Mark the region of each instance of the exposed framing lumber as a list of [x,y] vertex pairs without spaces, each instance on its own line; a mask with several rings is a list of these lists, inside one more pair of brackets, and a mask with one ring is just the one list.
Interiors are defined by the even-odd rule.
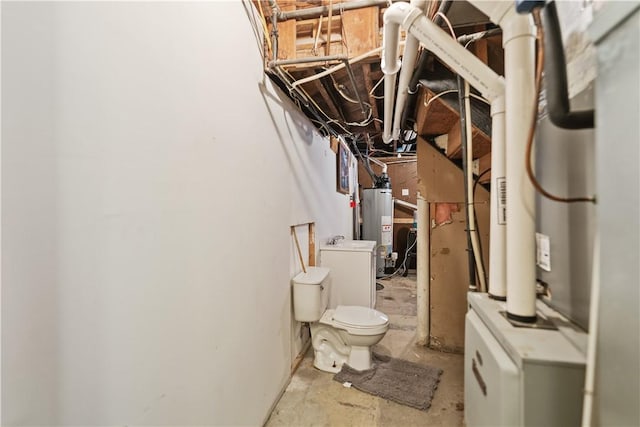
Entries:
[[[365,85],[368,95],[370,104],[372,109],[372,113],[373,117],[379,117],[379,114],[376,100],[373,93],[372,94],[373,86],[371,75],[371,67],[369,63],[364,63],[361,67],[364,78]],[[382,131],[380,123],[376,120],[373,121],[377,133]]]

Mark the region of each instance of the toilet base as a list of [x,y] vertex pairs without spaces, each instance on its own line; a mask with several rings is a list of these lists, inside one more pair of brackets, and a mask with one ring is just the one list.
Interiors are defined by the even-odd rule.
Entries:
[[326,372],[335,373],[339,372],[344,364],[349,360],[350,348],[344,344],[339,334],[333,328],[317,323],[311,323],[311,330],[312,345],[314,352],[314,366],[318,369]]
[[356,370],[362,371],[367,370],[372,368],[371,347],[355,346],[351,346],[351,350],[348,361],[346,363],[352,368]]

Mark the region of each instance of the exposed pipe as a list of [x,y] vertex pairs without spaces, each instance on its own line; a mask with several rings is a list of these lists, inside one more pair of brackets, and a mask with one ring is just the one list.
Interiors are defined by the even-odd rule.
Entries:
[[[385,11],[385,24],[384,35],[390,34],[387,43],[383,45],[383,66],[391,62],[397,62],[397,44],[392,46],[390,38],[397,35],[401,26],[414,36],[447,65],[469,82],[486,98],[491,101],[502,95],[505,89],[504,80],[479,59],[460,45],[432,21],[427,18],[417,9],[405,3],[395,3]],[[389,73],[400,68],[399,62],[395,68],[390,68]],[[393,102],[393,100],[385,99],[385,103]]]
[[323,6],[292,11],[281,12],[277,14],[277,21],[285,21],[293,19],[300,20],[318,18],[321,16],[327,16],[331,10],[332,13],[341,13],[342,11],[346,11],[370,7],[376,6],[381,7],[386,7],[390,1],[387,0],[359,0],[361,1],[343,2],[345,3],[336,4],[331,7]]
[[545,31],[544,46],[546,53],[545,71],[544,75],[545,79],[547,106],[549,117],[553,124],[563,129],[582,129],[594,127],[594,110],[570,111],[570,104],[569,100],[565,58],[562,38],[555,1],[551,1],[544,7],[542,14]]
[[[507,147],[506,151],[508,208],[507,213],[507,246],[509,253],[507,261],[507,312],[510,318],[523,321],[536,321],[535,304],[535,247],[534,190],[526,178],[524,163],[529,114],[534,105],[534,68],[533,63],[535,34],[530,16],[518,15],[512,2],[487,2],[479,0],[471,0],[472,4],[504,30],[503,44],[505,51],[506,88],[503,80],[478,59],[449,37],[438,27],[430,21],[425,22],[409,10],[404,12],[404,20],[396,19],[385,25],[400,25],[416,36],[421,42],[452,69],[468,81],[494,104],[501,95],[505,94],[505,115]],[[393,4],[384,15],[397,5]]]
[[408,13],[413,10],[419,13],[419,9],[413,7],[405,3],[396,3],[387,9],[383,17],[384,24],[381,69],[384,74],[384,122],[382,139],[384,143],[388,144],[392,141],[391,134],[394,99],[396,80],[396,75],[400,68],[401,63],[398,57],[398,52],[400,33],[400,26],[399,24]]
[[535,98],[534,77],[535,31],[530,15],[517,15],[513,2],[486,2],[475,0],[471,3],[503,29],[503,45],[505,53],[506,95],[505,103],[506,139],[506,182],[508,206],[506,212],[507,219],[506,240],[506,247],[508,251],[506,272],[507,294],[507,316],[515,321],[534,322],[536,318],[535,234],[535,192],[526,174],[525,161],[527,137]]
[[469,181],[469,174],[471,165],[467,154],[470,148],[468,141],[469,137],[472,136],[470,110],[467,106],[465,98],[468,99],[467,86],[458,74],[457,78],[461,141],[462,161],[464,180],[465,221],[466,236],[467,244],[467,261],[468,267],[469,289],[473,291],[478,291],[476,283],[476,270],[477,264],[474,258],[474,253],[471,234],[471,228],[470,199],[473,200],[473,194],[469,198],[469,188],[473,186]]
[[466,140],[462,143],[467,146],[466,153],[467,173],[466,177],[467,185],[467,206],[469,221],[469,228],[473,253],[476,267],[479,276],[480,292],[487,292],[486,278],[484,266],[482,259],[482,255],[476,223],[477,223],[475,213],[473,187],[473,176],[472,169],[473,157],[472,134],[472,128],[470,98],[470,90],[469,83],[464,80],[464,95],[465,113],[467,114],[466,127]]
[[417,320],[416,333],[417,344],[422,345],[428,345],[430,332],[429,329],[430,299],[429,290],[430,277],[429,264],[429,234],[430,230],[429,209],[429,203],[418,193],[417,200],[418,212],[417,225],[417,280],[417,289],[416,293],[417,303]]
[[490,220],[489,277],[488,292],[490,297],[499,300],[506,300],[507,295],[506,282],[506,204],[505,157],[505,96],[498,98],[491,106],[492,128],[491,151],[491,167]]
[[[393,119],[393,126],[391,134],[391,139],[395,141],[399,140],[401,129],[401,121],[408,94],[409,85],[416,62],[420,43],[416,37],[408,33],[405,42],[405,47],[403,53],[402,64],[398,84],[398,89],[395,112]],[[411,0],[411,5],[419,9],[424,13],[427,3],[425,0]],[[385,116],[385,122],[389,119]]]
[[[321,78],[336,72],[346,67],[345,63],[342,63],[335,66],[324,71],[302,79],[296,81],[292,84],[294,88],[295,87]],[[358,56],[352,58],[347,61],[351,66],[355,63],[359,62],[381,52],[384,47],[378,47]],[[400,46],[404,45],[404,41],[400,41]]]
[[270,0],[270,4],[272,8],[271,18],[272,20],[271,39],[272,37],[272,49],[273,61],[277,61],[278,49],[278,22],[277,17],[279,10],[277,4],[275,0]]
[[582,427],[591,427],[593,424],[592,420],[593,414],[593,403],[595,388],[595,377],[597,358],[598,326],[598,316],[600,304],[600,242],[599,235],[597,232],[594,239],[592,266],[591,290],[589,320],[589,326],[585,380],[583,402]]
[[401,206],[409,208],[415,211],[419,210],[418,209],[418,205],[408,202],[405,201],[400,199],[395,198],[393,199],[394,203],[395,203]]
[[[419,59],[417,68],[414,71],[409,84],[408,95],[403,110],[403,114],[401,120],[401,127],[407,120],[407,115],[414,105],[418,92],[418,87],[419,81],[424,73],[428,62],[428,54],[425,49],[421,54]],[[441,0],[439,7],[433,19],[434,23],[439,26],[443,23],[443,16],[446,16],[454,0]]]
[[343,61],[348,58],[344,55],[328,55],[326,56],[318,56],[302,58],[287,59],[281,60],[275,60],[269,61],[268,66],[271,68],[277,66],[282,66],[299,64],[320,62],[339,61]]

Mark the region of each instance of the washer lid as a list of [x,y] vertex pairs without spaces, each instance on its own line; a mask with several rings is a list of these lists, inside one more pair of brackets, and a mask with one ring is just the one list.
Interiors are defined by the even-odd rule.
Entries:
[[333,320],[336,322],[357,327],[376,327],[388,324],[389,320],[385,314],[370,308],[359,306],[338,306],[333,314]]

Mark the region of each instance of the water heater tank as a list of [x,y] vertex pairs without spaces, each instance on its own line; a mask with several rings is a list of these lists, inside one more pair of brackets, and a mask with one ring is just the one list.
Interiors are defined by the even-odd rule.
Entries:
[[379,277],[385,275],[385,264],[387,259],[391,256],[393,240],[393,205],[392,190],[389,188],[371,188],[363,190],[363,197],[361,202],[363,223],[362,234],[362,239],[376,241],[376,276]]

